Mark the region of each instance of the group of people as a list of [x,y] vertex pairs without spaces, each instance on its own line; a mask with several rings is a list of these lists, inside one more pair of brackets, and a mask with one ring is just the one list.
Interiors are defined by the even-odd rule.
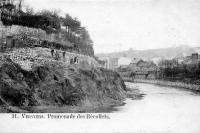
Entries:
[[[55,60],[60,60],[60,56],[59,51],[54,52],[56,51],[53,49],[51,51],[51,55],[54,59],[55,57]],[[77,56],[71,59],[70,60],[70,64],[78,64],[78,57]],[[62,53],[63,59],[64,61],[66,54],[66,52],[64,51]]]
[[[60,55],[58,51],[55,52],[53,48],[51,51],[52,58],[53,56],[54,58],[54,52],[55,54],[55,59],[58,60],[60,59]],[[65,56],[66,52],[64,50],[63,52],[63,59],[65,59]]]

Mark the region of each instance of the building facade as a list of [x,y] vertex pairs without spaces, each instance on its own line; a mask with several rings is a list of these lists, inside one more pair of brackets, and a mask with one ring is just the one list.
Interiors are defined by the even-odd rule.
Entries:
[[113,70],[117,68],[118,68],[118,58],[110,58],[109,61],[109,69]]

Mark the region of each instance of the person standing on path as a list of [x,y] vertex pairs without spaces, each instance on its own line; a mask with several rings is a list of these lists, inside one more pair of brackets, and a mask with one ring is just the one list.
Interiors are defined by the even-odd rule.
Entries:
[[63,60],[65,58],[66,52],[64,50],[63,55]]
[[51,52],[52,58],[54,55],[54,49],[52,49]]
[[66,53],[67,52],[63,51],[63,61],[65,61],[65,57]]

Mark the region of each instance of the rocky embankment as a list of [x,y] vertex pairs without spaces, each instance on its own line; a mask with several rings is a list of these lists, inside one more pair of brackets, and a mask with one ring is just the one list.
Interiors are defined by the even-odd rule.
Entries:
[[122,103],[127,96],[126,90],[126,86],[121,78],[118,73],[111,71],[106,70],[102,68],[81,68],[77,65],[64,66],[60,64],[46,64],[43,66],[36,67],[29,71],[23,69],[17,64],[10,61],[5,61],[0,67],[0,111],[3,112],[98,112],[100,108],[108,107],[118,105]]
[[194,82],[188,82],[178,81],[174,81],[160,80],[154,79],[156,80],[140,79],[129,79],[125,78],[127,79],[123,79],[128,82],[142,83],[153,84],[163,86],[169,87],[173,87],[177,88],[190,90],[198,92],[200,92],[200,90],[199,79],[195,80],[192,81]]

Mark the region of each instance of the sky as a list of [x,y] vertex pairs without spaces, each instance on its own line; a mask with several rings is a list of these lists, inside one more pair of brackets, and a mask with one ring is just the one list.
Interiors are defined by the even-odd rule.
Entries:
[[69,13],[72,17],[77,17],[88,30],[94,43],[94,47],[95,53],[104,53],[117,52],[130,49],[136,50],[153,49],[171,47],[175,47],[181,45],[188,45],[194,47],[200,47],[200,0],[25,0],[25,4],[32,6],[35,10],[48,9],[59,9],[61,14]]

